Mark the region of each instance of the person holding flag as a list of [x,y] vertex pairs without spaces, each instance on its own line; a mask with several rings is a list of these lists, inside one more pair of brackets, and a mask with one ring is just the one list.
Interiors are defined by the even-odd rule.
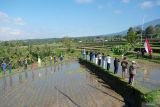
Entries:
[[145,39],[144,47],[146,51],[150,56],[151,58],[152,56],[152,49],[150,45],[147,37]]

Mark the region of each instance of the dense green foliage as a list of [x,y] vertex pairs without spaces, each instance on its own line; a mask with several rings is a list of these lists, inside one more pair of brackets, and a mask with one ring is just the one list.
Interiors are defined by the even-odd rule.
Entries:
[[145,30],[145,36],[147,36],[149,38],[159,38],[160,36],[160,24],[153,26],[148,26]]
[[124,54],[123,55],[125,54],[133,48],[130,47],[132,46],[128,44],[126,45],[120,45],[112,47],[112,52],[115,54],[120,55]]

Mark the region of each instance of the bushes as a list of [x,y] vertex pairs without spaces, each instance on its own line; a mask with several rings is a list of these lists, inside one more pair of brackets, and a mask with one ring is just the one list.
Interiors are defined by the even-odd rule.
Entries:
[[121,55],[126,53],[131,50],[131,45],[117,45],[119,46],[115,46],[112,48],[112,52],[117,55]]

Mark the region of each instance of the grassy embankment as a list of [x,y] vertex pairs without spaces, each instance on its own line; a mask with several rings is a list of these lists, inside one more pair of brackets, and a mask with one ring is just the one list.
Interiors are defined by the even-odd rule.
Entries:
[[90,62],[86,61],[82,59],[80,59],[80,61],[81,63],[86,65],[86,67],[90,69],[90,70],[94,72],[101,78],[111,86],[116,91],[122,95],[125,99],[126,100],[130,103],[130,106],[135,107],[141,106],[142,102],[143,103],[147,104],[152,103],[153,105],[160,104],[160,90],[154,90],[152,91],[145,88],[141,86],[137,85],[133,86],[129,85],[127,81],[123,80],[119,75],[112,74],[114,73],[112,72],[107,71],[101,67],[98,66]]

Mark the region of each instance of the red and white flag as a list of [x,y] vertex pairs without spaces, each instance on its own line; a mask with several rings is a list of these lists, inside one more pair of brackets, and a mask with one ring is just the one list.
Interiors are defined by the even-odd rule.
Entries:
[[150,54],[152,57],[152,49],[150,45],[147,37],[146,37],[144,45],[146,52]]

